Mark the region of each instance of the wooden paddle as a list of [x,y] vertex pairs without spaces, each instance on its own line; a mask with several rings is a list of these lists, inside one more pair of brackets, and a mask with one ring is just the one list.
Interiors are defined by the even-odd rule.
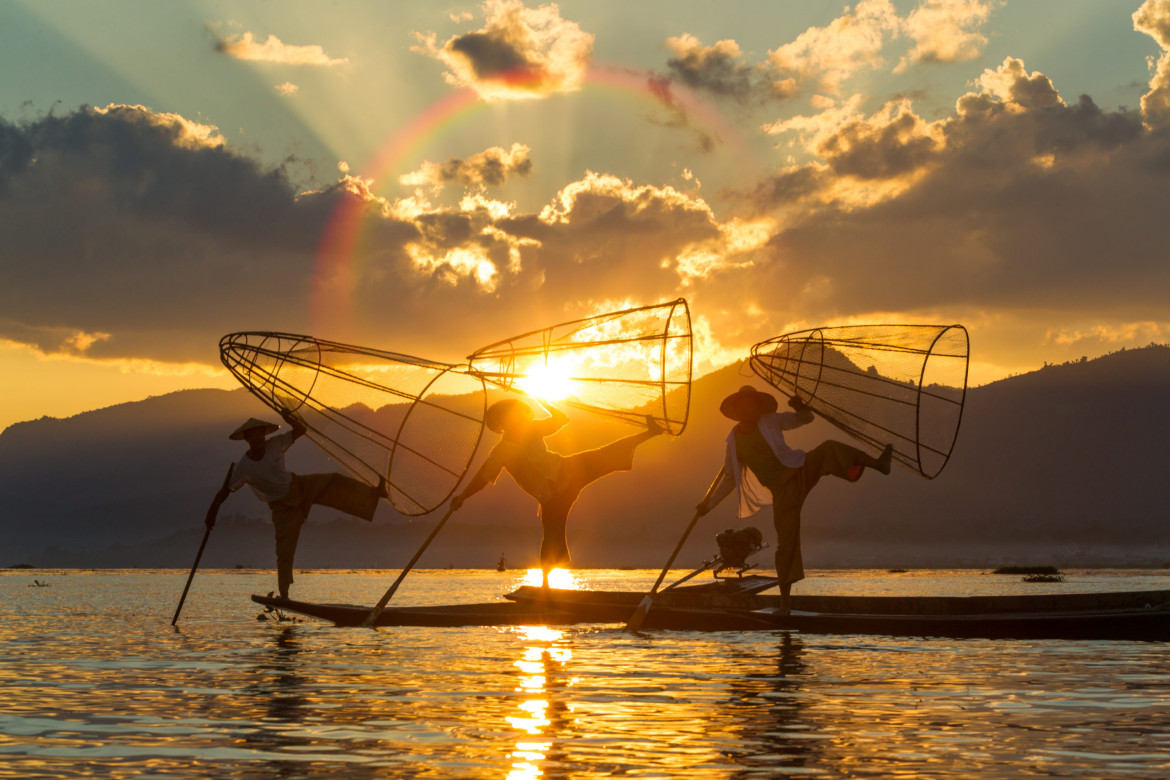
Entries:
[[187,594],[194,577],[217,516],[220,507],[230,494],[230,484],[234,468],[234,463],[229,468],[223,484],[213,500],[205,517],[205,523],[206,529],[181,597],[171,622],[172,627],[176,625]]
[[[703,513],[697,507],[694,515],[686,528],[669,558],[660,573],[650,592],[645,596],[627,622],[625,627],[627,631],[635,631],[639,630],[649,611],[660,586],[674,561],[697,522]],[[704,495],[700,505],[705,505],[707,500],[721,480],[725,472],[722,467]]]
[[417,562],[432,541],[455,511],[456,507],[450,506],[446,512],[406,566],[379,601],[362,622],[362,627],[372,627],[375,623],[405,577]]

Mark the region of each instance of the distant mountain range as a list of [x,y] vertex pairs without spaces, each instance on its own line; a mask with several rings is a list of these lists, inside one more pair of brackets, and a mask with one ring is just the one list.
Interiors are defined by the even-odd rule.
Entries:
[[[803,531],[806,566],[922,567],[1035,563],[1067,566],[1170,565],[1170,505],[1164,488],[1170,460],[1170,346],[1153,345],[1080,362],[1053,366],[970,390],[955,453],[944,472],[932,482],[898,469],[889,478],[868,473],[858,484],[824,481],[805,507]],[[11,425],[0,436],[0,566],[27,563],[42,566],[188,567],[198,546],[206,506],[242,447],[226,437],[247,416],[276,418],[243,389],[184,391],[59,419],[48,418]],[[683,437],[655,439],[640,448],[633,472],[609,476],[584,492],[570,520],[570,543],[577,566],[658,566],[665,560],[722,460],[723,441],[731,423],[717,413],[719,400],[746,382],[764,387],[741,366],[732,366],[694,381],[690,422]],[[515,567],[535,562],[539,538],[535,504],[504,476],[456,514],[420,563],[423,567],[489,567],[503,553]],[[372,525],[317,507],[303,534],[297,561],[300,567],[400,567],[435,523],[435,516],[407,520],[385,505]],[[203,561],[208,567],[272,567],[274,559],[267,509],[245,488],[226,502]],[[679,562],[689,566],[714,552],[713,535],[724,528],[755,524],[772,540],[770,513],[738,522],[729,500],[700,523]],[[564,454],[600,444],[633,429],[575,412],[573,423],[549,443]],[[289,452],[289,467],[303,472],[334,469],[309,441],[301,441]],[[790,444],[807,448],[844,435],[821,420],[789,434]],[[480,462],[496,437],[488,433],[475,462]]]

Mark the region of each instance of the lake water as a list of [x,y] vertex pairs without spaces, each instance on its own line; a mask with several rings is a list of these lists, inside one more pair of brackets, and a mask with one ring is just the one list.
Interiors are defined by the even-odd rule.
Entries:
[[[261,622],[248,594],[274,588],[272,572],[199,572],[176,630],[169,623],[186,577],[186,571],[8,571],[0,573],[0,777],[487,778],[1023,777],[1170,778],[1170,647],[1164,643],[915,639],[766,632],[628,634],[613,626],[342,630],[320,622]],[[1170,572],[1066,572],[1066,583],[1038,585],[974,571],[818,571],[796,588],[799,593],[960,595],[978,593],[1169,589]],[[492,601],[521,582],[523,572],[433,571],[411,573],[393,604]],[[397,572],[299,572],[292,594],[300,599],[373,604]],[[655,571],[576,571],[579,587],[646,590]]]

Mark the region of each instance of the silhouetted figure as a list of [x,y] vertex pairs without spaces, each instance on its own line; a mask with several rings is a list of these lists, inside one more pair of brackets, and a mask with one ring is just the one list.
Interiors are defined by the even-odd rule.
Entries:
[[807,453],[787,446],[782,432],[813,422],[813,413],[797,395],[788,400],[791,412],[777,412],[778,403],[772,395],[745,386],[722,401],[720,412],[737,423],[727,438],[724,474],[709,498],[695,507],[702,516],[732,492],[739,489],[738,518],[748,517],[771,502],[777,536],[775,562],[782,598],[782,610],[789,611],[792,584],[804,578],[800,541],[800,519],[803,503],[822,476],[833,475],[852,482],[858,480],[867,466],[889,475],[893,448],[889,444],[878,459],[840,441],[828,440]]
[[269,506],[275,534],[279,594],[287,600],[289,587],[293,581],[293,562],[301,528],[313,505],[325,505],[372,522],[379,499],[388,496],[384,477],[376,487],[338,473],[296,474],[288,471],[285,465],[285,451],[307,431],[287,410],[282,416],[292,429],[284,433],[268,436],[279,429],[278,425],[254,418],[249,419],[233,432],[228,438],[248,442],[249,448],[235,465],[231,481],[221,492],[234,492],[246,484],[251,486],[256,495]]
[[635,450],[639,444],[664,432],[652,417],[646,416],[646,432],[623,438],[597,449],[564,456],[548,450],[544,439],[558,431],[570,421],[567,415],[552,406],[536,402],[549,416],[535,420],[533,410],[520,399],[506,399],[491,405],[485,414],[485,426],[502,436],[482,466],[463,491],[452,499],[451,507],[456,510],[470,497],[497,479],[501,471],[506,469],[518,485],[540,503],[540,516],[543,532],[540,554],[543,586],[547,587],[547,573],[560,565],[571,565],[566,536],[567,517],[580,492],[585,486],[610,473],[631,469]]

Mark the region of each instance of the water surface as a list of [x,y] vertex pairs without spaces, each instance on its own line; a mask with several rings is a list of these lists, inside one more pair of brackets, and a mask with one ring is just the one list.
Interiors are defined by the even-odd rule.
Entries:
[[[0,777],[442,777],[494,778],[687,777],[999,777],[1166,778],[1170,774],[1170,649],[1163,643],[916,639],[767,632],[723,633],[665,632],[631,635],[613,627],[531,627],[339,629],[323,623],[261,621],[247,594],[271,590],[271,572],[200,572],[176,630],[169,625],[186,571],[6,571],[0,575]],[[1038,585],[972,571],[818,571],[797,592],[910,595],[1170,589],[1170,572],[1066,572],[1067,582]],[[474,571],[420,571],[408,577],[394,604],[495,600],[522,580],[521,574]],[[300,599],[373,604],[396,572],[312,572],[299,574],[293,595]],[[656,574],[649,571],[578,571],[580,587],[645,590]]]

